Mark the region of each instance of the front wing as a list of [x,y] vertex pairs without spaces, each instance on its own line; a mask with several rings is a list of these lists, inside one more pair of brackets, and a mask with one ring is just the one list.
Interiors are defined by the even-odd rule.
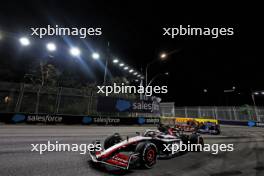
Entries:
[[115,167],[121,169],[128,170],[135,162],[138,158],[139,154],[137,153],[118,153],[110,157],[106,158],[101,158],[97,156],[100,156],[100,152],[91,153],[90,151],[90,156],[92,160],[92,162],[100,164],[104,164],[105,165]]

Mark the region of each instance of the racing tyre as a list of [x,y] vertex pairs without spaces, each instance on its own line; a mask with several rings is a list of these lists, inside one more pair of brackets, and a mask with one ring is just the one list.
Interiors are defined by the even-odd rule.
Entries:
[[189,136],[184,134],[182,134],[181,136],[180,134],[181,141],[182,139],[183,144],[188,144],[189,138]]
[[219,128],[218,128],[214,131],[216,131],[215,134],[215,135],[219,135],[221,132]]
[[[183,144],[188,145],[189,140],[189,136],[185,134],[181,134],[180,137],[181,140]],[[189,151],[185,150],[187,151],[179,151],[179,154],[182,155],[187,153]]]
[[141,167],[149,169],[151,168],[156,164],[158,151],[157,152],[157,148],[155,144],[147,142],[140,142],[136,147],[135,152],[138,153],[139,153],[140,162],[140,166],[143,166]]
[[119,133],[114,133],[114,134],[106,138],[104,142],[104,148],[105,150],[118,143],[122,141],[122,139]]
[[203,151],[202,150],[204,146],[204,141],[202,137],[196,134],[192,134],[191,136],[190,134],[190,139],[189,140],[191,144],[201,144],[201,148],[196,148],[198,149],[197,152]]

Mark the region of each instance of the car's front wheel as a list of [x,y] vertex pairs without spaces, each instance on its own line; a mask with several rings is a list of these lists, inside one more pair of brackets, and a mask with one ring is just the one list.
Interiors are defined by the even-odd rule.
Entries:
[[107,137],[104,142],[104,148],[105,150],[122,141],[122,139],[119,133],[115,133],[112,135]]
[[144,168],[151,168],[156,164],[157,158],[157,153],[158,153],[156,145],[152,143],[148,142],[140,142],[136,147],[135,152],[138,153],[139,153],[140,163]]
[[200,146],[201,147],[197,147],[197,152],[203,151],[204,143],[204,139],[200,136],[196,134],[192,134],[191,136],[190,134],[190,139],[189,139],[191,144],[196,144]]

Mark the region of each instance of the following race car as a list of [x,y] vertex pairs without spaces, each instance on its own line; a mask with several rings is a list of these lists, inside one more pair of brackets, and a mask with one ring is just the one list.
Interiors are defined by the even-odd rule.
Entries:
[[216,120],[211,120],[211,119],[200,121],[196,119],[197,120],[191,119],[187,119],[186,122],[182,122],[178,123],[176,122],[175,128],[186,132],[196,132],[204,134],[208,134],[217,135],[221,133],[220,126],[219,124],[214,121]]
[[221,133],[219,124],[218,124],[211,122],[203,122],[205,123],[200,123],[199,125],[199,129],[198,127],[197,132],[204,134],[210,134],[217,135]]
[[[93,163],[101,165],[111,166],[117,168],[126,170],[138,167],[148,168],[152,168],[156,163],[158,157],[168,157],[168,158],[182,154],[184,153],[182,152],[171,153],[170,151],[165,150],[166,146],[173,144],[177,144],[181,143],[188,144],[186,143],[197,144],[201,144],[203,147],[203,139],[200,135],[195,133],[188,135],[178,133],[172,129],[166,128],[172,130],[170,131],[150,130],[146,130],[143,135],[138,134],[133,137],[128,137],[124,139],[119,135],[121,134],[116,133],[108,137],[104,141],[104,148],[100,151],[90,152],[90,156]],[[97,141],[95,143],[99,145],[100,141]],[[164,129],[158,128],[164,130]]]

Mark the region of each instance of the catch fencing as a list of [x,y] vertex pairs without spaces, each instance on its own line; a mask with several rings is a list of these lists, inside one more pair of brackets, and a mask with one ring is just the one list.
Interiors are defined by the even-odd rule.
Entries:
[[[83,115],[90,114],[88,115],[111,116],[115,116],[138,117],[142,116],[147,117],[156,117],[161,114],[147,113],[123,112],[112,113],[102,112],[97,112],[97,106],[98,96],[96,86],[90,86],[79,89],[70,88],[62,87],[43,87],[39,85],[20,83],[0,82],[0,112],[5,113],[30,113],[39,114],[43,113],[48,114],[54,114],[77,115]],[[111,94],[110,97],[122,98],[131,100],[135,100],[137,97],[132,94]]]
[[220,106],[214,106],[182,107],[175,107],[173,103],[161,103],[161,116],[166,117],[191,117],[195,118],[200,117],[207,117],[216,119],[221,120],[243,121],[253,120],[255,121],[264,122],[264,107],[254,106],[247,106],[249,105],[241,106]]

